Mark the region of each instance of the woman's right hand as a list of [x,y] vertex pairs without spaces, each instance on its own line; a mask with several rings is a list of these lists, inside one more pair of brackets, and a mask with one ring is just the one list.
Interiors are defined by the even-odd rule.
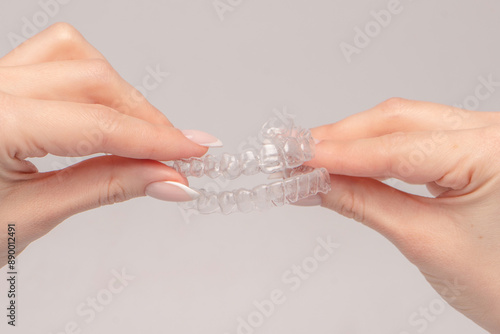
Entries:
[[[312,130],[313,137],[321,141],[317,146],[316,158],[309,163],[316,167],[326,167],[331,174],[332,191],[322,196],[322,205],[378,231],[390,240],[411,262],[417,266],[436,291],[455,308],[491,332],[500,334],[500,113],[467,111],[443,105],[399,99],[391,99],[367,111],[354,115],[334,124],[322,126]],[[413,184],[425,184],[435,198],[417,196],[397,190],[376,179],[394,178]]]

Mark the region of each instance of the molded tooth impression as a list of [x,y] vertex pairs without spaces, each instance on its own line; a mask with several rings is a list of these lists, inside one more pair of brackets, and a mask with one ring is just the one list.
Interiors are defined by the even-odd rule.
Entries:
[[242,189],[217,193],[199,189],[200,195],[196,200],[178,204],[184,209],[197,211],[204,214],[219,212],[226,214],[234,212],[249,212],[255,210],[262,210],[295,202],[321,192],[326,193],[331,189],[329,173],[323,168],[317,169],[301,165],[314,157],[315,146],[314,141],[309,130],[295,126],[293,121],[290,117],[282,119],[274,118],[270,120],[262,127],[261,136],[264,140],[259,150],[248,150],[238,155],[225,154],[217,156],[208,155],[202,158],[193,158],[174,161],[172,167],[185,176],[201,177],[205,175],[211,178],[224,177],[228,179],[235,179],[243,175],[254,175],[258,173],[272,174],[281,173],[284,178],[271,184],[259,185],[251,189]]

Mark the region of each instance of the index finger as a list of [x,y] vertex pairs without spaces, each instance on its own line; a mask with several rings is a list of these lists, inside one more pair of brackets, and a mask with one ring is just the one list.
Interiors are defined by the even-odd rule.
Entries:
[[11,97],[14,101],[7,102],[3,105],[15,105],[15,111],[5,128],[8,145],[15,148],[15,158],[20,159],[43,156],[49,153],[60,156],[85,156],[97,153],[108,153],[124,157],[139,159],[148,159],[164,161],[202,155],[208,151],[206,147],[201,146],[190,140],[179,130],[170,126],[150,123],[141,119],[129,116],[105,106],[63,102],[33,100],[15,97]]
[[[335,174],[361,177],[382,178],[393,177],[410,183],[421,184],[436,181],[440,182],[452,172],[466,173],[471,169],[477,148],[469,130],[458,130],[458,131],[394,133],[374,138],[365,138],[349,141],[322,141],[316,147],[316,157],[307,164],[316,167],[325,167],[331,174]],[[444,181],[445,186],[456,187],[461,187],[461,184],[448,184],[449,182]],[[460,183],[460,177],[451,183]],[[470,181],[470,177],[463,179]]]
[[313,129],[313,137],[319,140],[353,140],[363,138],[376,137],[400,131],[406,132],[467,129],[488,126],[492,120],[485,113],[465,110],[455,107],[429,102],[407,100],[400,98],[391,98],[368,110],[355,114],[335,123],[321,126]]

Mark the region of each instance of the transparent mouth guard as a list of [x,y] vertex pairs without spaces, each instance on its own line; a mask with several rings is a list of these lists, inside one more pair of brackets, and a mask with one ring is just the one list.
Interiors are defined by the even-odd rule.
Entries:
[[204,157],[178,160],[168,164],[180,173],[187,177],[201,177],[205,175],[213,179],[223,177],[230,179],[235,179],[243,175],[247,176],[259,173],[280,175],[284,178],[269,184],[259,185],[251,189],[239,189],[234,191],[212,192],[197,188],[201,195],[194,201],[179,203],[180,207],[186,210],[194,210],[204,214],[219,212],[226,214],[234,212],[250,212],[254,210],[261,210],[293,203],[319,193],[326,193],[331,189],[329,172],[323,168],[316,169],[308,166],[302,166],[303,163],[312,159],[315,152],[315,143],[308,129],[303,129],[295,125],[292,118],[285,117],[281,119],[273,118],[264,124],[261,130],[262,145],[258,150],[247,150],[240,154],[234,155],[225,153],[220,156],[208,155]]

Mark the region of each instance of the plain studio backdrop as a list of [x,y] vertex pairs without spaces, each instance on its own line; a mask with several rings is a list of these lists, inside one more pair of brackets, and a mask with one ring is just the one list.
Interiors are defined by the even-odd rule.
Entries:
[[[73,216],[27,249],[19,258],[18,326],[12,333],[162,333],[251,334],[353,333],[388,334],[485,333],[480,328],[444,303],[418,272],[385,238],[360,224],[322,208],[285,207],[247,214],[201,216],[184,214],[175,204],[143,198]],[[499,110],[500,96],[497,86],[488,87],[489,97],[476,96],[476,87],[489,80],[500,80],[498,39],[500,2],[491,0],[461,1],[402,0],[352,1],[322,0],[309,1],[287,0],[168,0],[164,1],[74,0],[2,1],[0,3],[0,54],[5,55],[19,40],[60,20],[72,24],[102,53],[127,81],[138,87],[179,129],[200,129],[218,136],[226,146],[211,153],[234,152],[250,144],[263,122],[276,113],[291,113],[299,124],[307,128],[336,121],[395,96],[464,106],[471,109]],[[76,163],[75,159],[48,157],[34,162],[43,170],[58,169]],[[0,270],[1,308],[6,313],[6,269]],[[396,187],[426,194],[421,188],[390,181]],[[2,314],[0,332],[11,332]]]

